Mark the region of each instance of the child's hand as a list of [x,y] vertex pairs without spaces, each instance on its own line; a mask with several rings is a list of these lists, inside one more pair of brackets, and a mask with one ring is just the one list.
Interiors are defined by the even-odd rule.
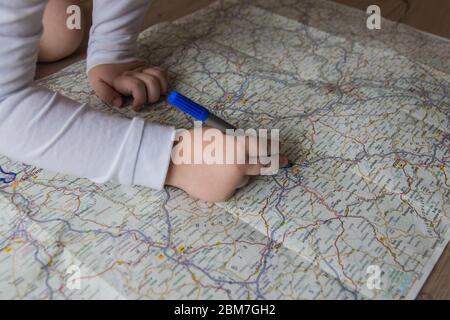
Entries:
[[[223,134],[221,136],[225,142],[223,149],[223,159],[227,158],[227,153],[234,155],[235,161],[231,164],[206,164],[204,158],[200,164],[174,164],[180,161],[174,161],[179,153],[186,152],[185,148],[190,149],[191,159],[194,159],[195,143],[199,144],[203,144],[204,151],[211,142],[207,141],[194,139],[194,130],[201,130],[200,136],[207,131],[217,129],[204,128],[192,129],[182,136],[182,140],[175,145],[172,154],[172,158],[166,180],[166,185],[174,186],[183,190],[193,197],[210,202],[220,202],[228,200],[235,192],[238,189],[243,187],[248,184],[250,177],[260,175],[263,168],[267,168],[267,165],[263,165],[259,160],[257,164],[250,164],[249,160],[249,142],[239,143],[234,136],[227,136]],[[276,155],[280,167],[285,167],[288,163],[288,159],[282,155]],[[243,154],[246,160],[239,162],[236,161],[239,154]]]
[[158,67],[146,67],[139,63],[127,63],[125,64],[110,64],[98,65],[90,70],[88,76],[90,84],[99,98],[110,106],[118,107],[122,107],[124,103],[123,96],[133,96],[133,109],[138,112],[144,104],[157,102],[160,98],[161,94],[166,94],[168,90],[167,72],[163,69]]

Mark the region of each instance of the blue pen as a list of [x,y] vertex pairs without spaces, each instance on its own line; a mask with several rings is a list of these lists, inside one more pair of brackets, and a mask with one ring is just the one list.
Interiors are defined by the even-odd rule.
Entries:
[[236,127],[230,124],[224,120],[218,117],[211,113],[204,107],[198,104],[186,97],[176,91],[172,91],[167,98],[167,102],[182,111],[188,114],[197,120],[202,121],[206,125],[210,127],[218,129],[225,133],[227,129],[236,130]]

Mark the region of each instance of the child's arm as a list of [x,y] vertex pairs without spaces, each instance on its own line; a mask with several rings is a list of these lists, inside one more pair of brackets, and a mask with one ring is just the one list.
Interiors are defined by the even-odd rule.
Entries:
[[88,71],[97,65],[106,64],[115,64],[136,62],[135,50],[137,45],[137,39],[142,27],[142,23],[151,1],[149,0],[93,0],[93,24],[90,30],[89,44],[87,62],[87,67]]
[[[174,128],[144,122],[141,118],[128,119],[96,111],[46,89],[32,86],[40,38],[42,31],[42,18],[46,0],[0,0],[0,60],[2,64],[0,71],[0,153],[14,159],[46,169],[88,178],[96,182],[112,181],[123,184],[133,184],[146,186],[158,189],[167,184],[183,189],[193,196],[210,201],[222,201],[230,197],[236,189],[246,184],[249,180],[249,176],[259,174],[263,164],[244,164],[210,165],[204,163],[192,165],[186,164],[175,164],[170,161]],[[247,144],[228,144],[224,154],[225,158],[229,148],[235,150],[230,154],[242,154],[241,150],[248,155]],[[183,150],[198,144],[190,134],[179,143]],[[116,58],[123,62],[128,60],[127,55],[117,53]],[[91,60],[90,65],[104,62],[103,58]],[[282,156],[279,161],[282,165],[288,161]],[[104,43],[99,47],[101,52],[104,48]],[[122,1],[129,4],[133,1]],[[106,57],[106,53],[98,56]],[[144,3],[140,0],[135,3]]]
[[87,65],[89,82],[96,93],[103,101],[112,106],[117,107],[123,106],[122,96],[133,96],[133,109],[137,111],[146,103],[153,103],[159,101],[160,95],[168,92],[167,75],[163,69],[156,67],[145,67],[144,62],[136,58],[135,52],[137,39],[142,26],[142,22],[151,1],[147,0],[95,0],[93,8],[93,25],[90,31]]
[[43,88],[33,87],[33,80],[42,28],[42,17],[46,0],[0,0],[0,60],[2,64],[0,71],[0,153],[14,159],[46,169],[88,178],[97,182],[113,181],[124,184],[137,184],[159,189],[164,186],[172,145],[173,128],[147,123],[143,119],[135,118],[131,120],[96,111]]

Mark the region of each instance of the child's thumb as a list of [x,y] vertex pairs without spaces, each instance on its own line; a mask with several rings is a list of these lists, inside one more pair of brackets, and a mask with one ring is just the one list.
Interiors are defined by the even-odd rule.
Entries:
[[99,98],[110,106],[117,107],[121,107],[123,103],[123,99],[121,95],[115,90],[105,82],[103,80],[99,80],[92,84],[94,90],[96,94]]

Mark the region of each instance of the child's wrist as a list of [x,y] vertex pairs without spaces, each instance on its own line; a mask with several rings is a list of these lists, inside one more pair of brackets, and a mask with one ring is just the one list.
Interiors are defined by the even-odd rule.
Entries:
[[165,183],[165,185],[170,186],[176,186],[176,181],[175,177],[176,173],[176,167],[174,163],[170,160],[169,168],[168,169],[166,178]]

